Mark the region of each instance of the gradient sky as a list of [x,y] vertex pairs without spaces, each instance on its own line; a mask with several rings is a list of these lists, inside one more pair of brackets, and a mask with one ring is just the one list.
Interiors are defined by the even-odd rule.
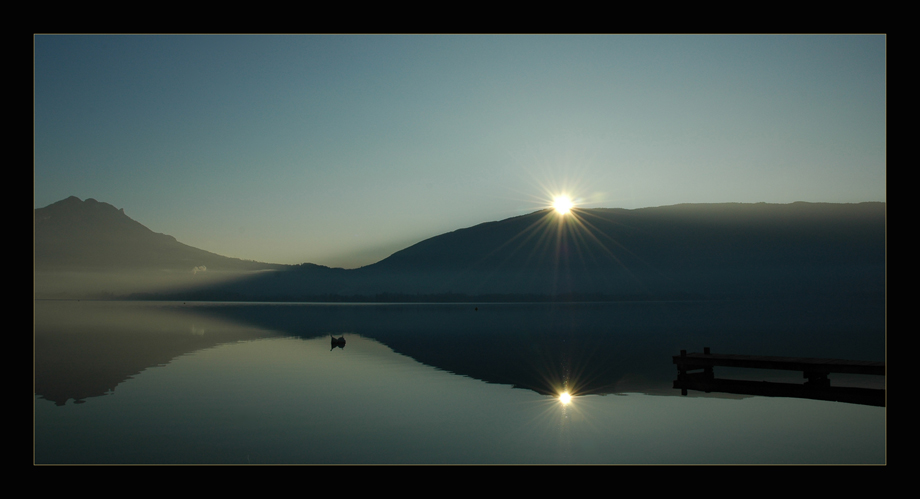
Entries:
[[463,227],[529,213],[549,206],[552,193],[569,193],[580,207],[632,208],[701,202],[854,202],[886,200],[886,37],[877,35],[741,36],[518,36],[39,36],[34,37],[34,208],[43,207],[72,195],[108,202],[156,232],[166,233],[189,245],[228,256],[277,263],[314,263],[351,268],[372,263],[420,240]]

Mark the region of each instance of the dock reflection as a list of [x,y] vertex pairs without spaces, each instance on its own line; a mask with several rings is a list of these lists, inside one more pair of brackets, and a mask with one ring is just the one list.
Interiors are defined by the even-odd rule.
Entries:
[[[829,375],[839,373],[879,376],[885,376],[885,363],[836,359],[825,359],[719,354],[712,354],[707,346],[702,353],[688,353],[683,349],[680,356],[673,356],[673,363],[677,366],[678,376],[672,387],[681,390],[681,395],[687,395],[688,390],[762,396],[803,398],[851,403],[884,407],[886,403],[886,391],[881,389],[854,387],[831,386]],[[714,367],[725,367],[801,371],[806,382],[800,384],[715,378]]]

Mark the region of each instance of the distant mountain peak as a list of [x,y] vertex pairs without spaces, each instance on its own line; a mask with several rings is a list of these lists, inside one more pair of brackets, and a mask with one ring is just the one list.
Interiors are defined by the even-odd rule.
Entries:
[[266,264],[225,257],[180,243],[172,236],[155,232],[125,214],[124,210],[88,197],[84,202],[74,195],[43,208],[34,209],[35,237],[35,268],[109,269],[140,268],[172,269],[192,271],[200,267],[211,269],[253,270],[280,267],[273,264]]
[[54,210],[59,209],[66,209],[70,210],[79,209],[86,209],[107,210],[123,212],[125,210],[116,207],[108,203],[98,201],[93,198],[87,198],[85,201],[76,196],[70,196],[67,198],[53,203],[41,209],[46,210],[50,209]]

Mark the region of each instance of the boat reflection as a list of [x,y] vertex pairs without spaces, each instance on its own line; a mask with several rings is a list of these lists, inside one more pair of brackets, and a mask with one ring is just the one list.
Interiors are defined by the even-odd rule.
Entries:
[[344,336],[337,338],[330,333],[331,341],[331,345],[330,352],[336,348],[344,349],[346,342]]

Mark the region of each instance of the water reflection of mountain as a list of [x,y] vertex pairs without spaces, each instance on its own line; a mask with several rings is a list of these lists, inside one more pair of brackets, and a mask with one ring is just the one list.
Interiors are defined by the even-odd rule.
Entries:
[[88,317],[75,321],[69,313],[59,313],[67,328],[45,323],[35,325],[35,393],[60,405],[71,399],[79,400],[111,392],[120,383],[150,367],[166,364],[180,355],[230,342],[277,334],[310,338],[356,334],[375,340],[423,364],[490,383],[506,384],[554,395],[563,387],[580,394],[599,394],[633,392],[680,394],[671,387],[676,372],[670,358],[682,349],[706,345],[722,351],[767,355],[848,358],[867,360],[884,360],[884,301],[860,301],[846,302],[822,300],[800,301],[746,301],[597,303],[593,304],[447,304],[375,305],[233,304],[163,305],[149,310],[150,304],[121,303],[96,317],[104,321],[100,325]]
[[80,404],[87,398],[101,396],[113,392],[118,385],[147,369],[165,365],[182,355],[227,343],[265,337],[267,332],[250,328],[230,327],[226,324],[174,310],[150,309],[132,304],[63,302],[36,302],[36,321],[34,335],[34,394],[62,406],[71,399]]
[[852,302],[823,300],[794,301],[756,300],[746,301],[544,304],[299,305],[224,306],[201,309],[201,312],[306,338],[349,332],[377,340],[399,353],[436,368],[492,383],[506,384],[554,395],[563,385],[579,393],[657,392],[671,394],[675,370],[670,357],[689,345],[718,345],[719,350],[756,354],[884,360],[884,302],[861,300]]

